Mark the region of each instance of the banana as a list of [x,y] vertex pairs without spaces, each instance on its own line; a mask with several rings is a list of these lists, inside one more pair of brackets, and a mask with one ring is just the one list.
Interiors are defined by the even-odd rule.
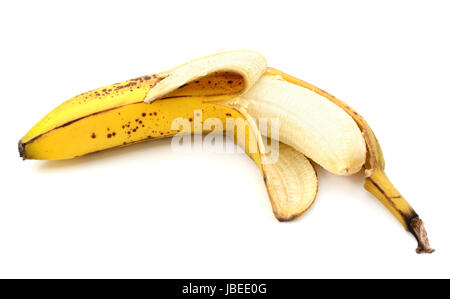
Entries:
[[[201,125],[211,119],[218,119],[222,126],[222,134],[230,135],[245,151],[261,170],[272,206],[274,214],[280,221],[290,220],[306,211],[316,198],[317,188],[317,177],[314,169],[309,160],[300,153],[286,145],[280,145],[278,162],[272,164],[264,162],[268,157],[265,145],[256,125],[244,108],[230,107],[220,103],[243,94],[250,89],[266,70],[266,61],[260,54],[250,51],[229,51],[198,59],[166,72],[137,78],[114,84],[78,95],[58,106],[33,127],[19,142],[19,152],[23,159],[53,160],[68,159],[116,147],[124,146],[143,141],[169,137],[185,133],[185,128],[181,129],[173,124],[181,118],[189,123],[188,133],[210,133],[214,130]],[[239,125],[228,128],[226,122],[231,119]],[[240,132],[244,132],[244,138],[237,138]],[[200,127],[195,121],[200,116]]]
[[[125,81],[79,95],[58,106],[33,127],[19,142],[19,153],[25,159],[57,160],[73,158],[95,152],[147,140],[170,137],[183,134],[218,133],[229,135],[236,144],[240,145],[261,170],[274,214],[279,221],[291,220],[305,212],[314,202],[317,192],[317,175],[308,157],[332,173],[349,176],[365,168],[366,179],[364,187],[384,204],[391,212],[418,241],[417,253],[432,252],[422,220],[389,180],[384,171],[384,160],[381,148],[373,132],[365,120],[348,105],[315,86],[273,68],[268,68],[265,58],[258,53],[250,51],[231,51],[220,53],[192,61],[168,71]],[[269,161],[269,148],[264,142],[261,132],[271,139],[279,140],[279,157],[274,163]],[[263,131],[262,119],[279,119],[279,131]],[[204,125],[211,119],[218,120],[221,130]],[[181,129],[173,124],[180,119],[187,120],[188,128]],[[230,118],[241,126],[228,127]],[[274,127],[275,123],[269,122],[267,126]]]
[[434,251],[430,246],[423,223],[415,211],[389,180],[384,171],[385,164],[381,148],[372,130],[362,116],[340,100],[320,89],[306,82],[286,74],[274,68],[268,68],[266,72],[253,88],[242,96],[229,102],[231,106],[245,107],[253,118],[277,117],[283,121],[280,127],[279,140],[291,146],[331,172],[343,175],[355,173],[364,165],[366,178],[364,187],[385,205],[407,230],[412,233],[418,242],[417,253],[430,253]]

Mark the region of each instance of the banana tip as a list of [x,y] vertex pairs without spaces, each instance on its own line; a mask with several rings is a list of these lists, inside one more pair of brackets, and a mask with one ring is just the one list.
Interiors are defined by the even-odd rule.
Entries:
[[18,149],[20,157],[24,159],[23,160],[27,159],[25,157],[24,145],[21,140],[18,143]]

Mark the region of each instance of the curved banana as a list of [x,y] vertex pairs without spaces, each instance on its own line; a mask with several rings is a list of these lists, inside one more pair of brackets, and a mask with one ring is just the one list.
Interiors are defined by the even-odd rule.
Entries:
[[[261,170],[272,205],[275,216],[280,220],[289,220],[302,213],[314,202],[317,190],[317,178],[313,167],[307,158],[287,146],[280,146],[280,159],[274,164],[264,163],[266,149],[256,126],[251,118],[244,109],[226,106],[216,102],[233,98],[243,93],[253,86],[266,69],[266,63],[264,57],[253,51],[232,51],[198,59],[167,72],[136,78],[87,92],[70,99],[53,110],[32,128],[19,142],[19,151],[22,159],[33,159],[48,160],[69,159],[95,152],[147,140],[169,137],[183,133],[182,129],[173,126],[175,120],[184,119],[189,123],[189,133],[209,133],[213,131],[200,125],[200,131],[195,125],[195,119],[200,116],[200,123],[212,119],[218,119],[222,124],[223,134],[231,133],[226,124],[227,120],[240,120],[244,128],[236,126],[230,129],[235,137],[238,130],[245,132],[245,137],[234,139],[255,162]],[[147,105],[144,101],[152,102]]]
[[[214,130],[201,125],[211,119],[217,119],[221,127],[220,133],[235,136],[239,130],[245,138],[233,138],[256,163],[262,172],[275,216],[281,221],[292,219],[306,211],[315,199],[317,191],[317,178],[313,167],[304,154],[331,172],[343,175],[349,175],[358,171],[364,166],[366,177],[365,188],[379,199],[417,239],[419,245],[416,252],[433,252],[429,245],[423,223],[413,209],[395,188],[384,173],[384,161],[381,148],[373,132],[363,118],[346,104],[313,85],[272,68],[267,68],[265,59],[260,54],[250,51],[225,52],[195,60],[166,72],[125,81],[79,95],[57,107],[29,131],[19,143],[19,152],[24,159],[67,159],[98,151],[151,139],[168,137],[184,133],[210,133]],[[275,163],[268,163],[268,153],[255,121],[263,118],[280,120],[279,136],[271,136],[270,129],[267,136],[280,139],[279,158]],[[180,118],[187,120],[188,130],[181,130],[172,124]],[[227,128],[228,119],[240,120],[245,129],[237,127]],[[200,125],[194,120],[200,116]]]
[[331,172],[339,174],[349,174],[359,171],[364,163],[366,178],[364,187],[385,205],[407,230],[411,232],[418,242],[417,253],[430,253],[434,251],[430,246],[424,226],[422,221],[410,205],[389,180],[384,171],[385,164],[381,148],[373,132],[365,120],[355,111],[342,101],[320,89],[306,82],[286,74],[274,68],[268,68],[266,73],[249,92],[239,98],[232,101],[232,105],[245,107],[255,119],[262,117],[277,117],[284,120],[284,125],[280,126],[279,140],[292,146]]

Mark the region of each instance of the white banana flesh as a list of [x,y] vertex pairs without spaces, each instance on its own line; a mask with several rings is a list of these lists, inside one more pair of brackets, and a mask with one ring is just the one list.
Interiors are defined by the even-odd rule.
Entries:
[[264,75],[249,91],[232,102],[236,105],[242,105],[254,119],[264,119],[279,118],[279,140],[307,156],[330,172],[340,175],[348,175],[358,172],[366,161],[366,145],[360,130],[354,120],[342,109],[324,97],[312,91],[285,81],[278,76]]

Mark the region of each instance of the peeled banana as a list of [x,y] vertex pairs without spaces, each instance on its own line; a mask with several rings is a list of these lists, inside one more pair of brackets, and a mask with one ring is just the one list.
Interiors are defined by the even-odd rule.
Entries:
[[281,76],[266,74],[259,80],[251,90],[233,102],[238,105],[246,108],[250,115],[256,119],[265,118],[275,118],[283,120],[280,125],[279,136],[280,140],[298,150],[329,171],[341,175],[349,175],[359,171],[364,163],[366,156],[366,146],[360,130],[354,120],[343,110],[329,100],[306,88],[285,81]]
[[[422,221],[385,175],[383,155],[375,136],[363,118],[346,104],[314,86],[273,68],[268,68],[265,58],[261,54],[251,51],[228,51],[195,60],[168,71],[125,81],[84,93],[69,100],[58,106],[33,127],[19,142],[19,152],[23,159],[55,160],[69,159],[110,148],[123,146],[146,140],[176,136],[183,134],[209,134],[218,130],[203,125],[211,119],[217,120],[221,128],[220,132],[229,136],[244,149],[261,170],[275,216],[281,221],[291,220],[305,212],[315,200],[318,186],[316,173],[309,158],[331,172],[341,175],[351,175],[364,168],[366,175],[365,188],[379,199],[417,239],[419,244],[417,252],[432,252]],[[271,147],[264,140],[266,135],[272,143],[280,140],[275,162],[268,158]],[[189,124],[187,130],[173,125],[181,118]],[[271,128],[264,130],[263,120],[273,120],[265,124]],[[234,127],[227,126],[230,119],[235,121]],[[193,120],[201,118],[200,125]]]

